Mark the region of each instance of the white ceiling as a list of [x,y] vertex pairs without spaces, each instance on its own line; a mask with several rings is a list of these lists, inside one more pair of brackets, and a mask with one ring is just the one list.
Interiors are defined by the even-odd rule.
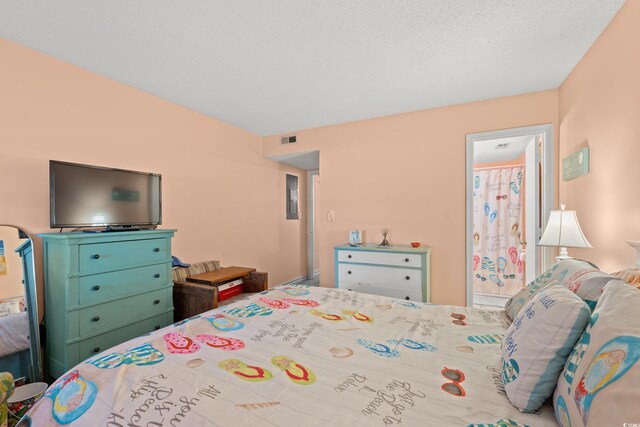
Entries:
[[[535,135],[529,135],[525,136],[511,137],[504,138],[476,141],[474,143],[474,164],[480,163],[499,162],[512,161],[518,159],[524,152],[528,144],[535,139]],[[508,144],[507,148],[495,149],[500,144],[504,144]]]
[[0,36],[237,126],[264,135],[558,87],[622,5],[624,0],[185,0],[68,0],[62,1],[0,0]]

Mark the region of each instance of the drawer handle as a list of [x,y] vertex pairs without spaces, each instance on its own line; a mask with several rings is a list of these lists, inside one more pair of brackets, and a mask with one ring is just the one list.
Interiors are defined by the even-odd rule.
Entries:
[[92,258],[97,260],[98,258],[99,260],[100,256],[99,254],[94,254],[92,257]]
[[410,261],[409,258],[405,258],[404,260],[405,262],[409,262]]
[[158,299],[154,301],[154,304],[157,304],[155,305],[160,304],[160,300]]
[[410,297],[408,296],[405,297],[406,300],[410,300]]
[[159,273],[155,273],[157,274],[154,274],[154,278],[160,278],[161,275]]
[[96,316],[91,319],[93,320],[91,321],[96,322],[100,320],[100,316]]
[[95,353],[99,353],[101,350],[101,348],[99,347],[97,347],[93,349],[94,354]]
[[348,259],[351,259],[352,257],[352,255],[348,255]]
[[157,253],[158,252],[160,252],[160,248],[156,247],[153,251]]
[[352,271],[350,271],[346,272],[350,275],[352,274]]
[[405,276],[405,280],[410,280],[410,276]]
[[161,326],[159,325],[157,325],[153,328],[156,330],[162,329],[161,328]]
[[94,291],[96,291],[100,290],[100,285],[95,285],[93,288]]

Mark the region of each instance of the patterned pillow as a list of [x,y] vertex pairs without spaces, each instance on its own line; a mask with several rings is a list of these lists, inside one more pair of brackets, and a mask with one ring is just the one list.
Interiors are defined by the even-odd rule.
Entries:
[[636,287],[636,288],[640,288],[640,268],[631,268],[622,270],[612,273],[612,275],[623,280],[628,283]]
[[640,362],[640,291],[619,280],[615,280],[607,284],[587,327],[579,341],[572,351],[559,379],[553,399],[556,417],[561,426],[620,426],[639,422],[640,386]]
[[0,317],[9,316],[7,315],[19,313],[22,311],[20,305],[20,298],[11,298],[13,299],[0,300]]
[[216,260],[214,261],[209,261],[192,264],[191,266],[187,267],[180,267],[172,269],[172,277],[174,282],[180,281],[184,281],[188,277],[207,272],[216,271],[220,269],[220,262]]
[[514,406],[526,412],[536,411],[552,394],[569,354],[587,325],[591,314],[587,304],[559,283],[551,283],[537,293],[520,311],[507,331],[501,347],[502,363],[502,378],[507,396]]
[[562,282],[562,284],[576,294],[588,304],[591,310],[594,310],[598,300],[600,297],[606,284],[615,279],[616,277],[596,269],[584,269],[586,270],[577,271],[566,277]]
[[602,289],[614,276],[602,272],[593,264],[587,261],[575,259],[566,259],[555,264],[541,275],[512,297],[505,306],[506,313],[512,320],[526,303],[532,299],[534,295],[552,281],[556,280],[574,292],[581,298],[587,302],[591,309],[595,308],[596,303],[601,293]]
[[[530,301],[531,301],[536,294],[547,286],[553,283],[562,285],[556,280],[551,280],[541,279],[544,275],[537,277],[532,283],[521,290],[507,301],[505,307],[505,311],[508,317],[512,320],[516,317],[522,308]],[[548,270],[545,274],[547,274]]]

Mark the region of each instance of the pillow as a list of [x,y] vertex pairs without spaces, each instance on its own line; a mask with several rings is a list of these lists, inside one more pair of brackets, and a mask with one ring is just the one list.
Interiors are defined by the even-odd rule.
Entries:
[[586,270],[577,271],[565,278],[562,282],[562,284],[577,295],[588,304],[591,310],[594,310],[598,300],[599,299],[606,284],[612,280],[616,279],[615,277],[596,269],[584,269]]
[[612,273],[612,276],[619,278],[628,283],[636,287],[636,288],[640,288],[640,268],[631,268],[622,270]]
[[561,426],[620,426],[639,422],[640,382],[640,291],[619,280],[615,280],[607,284],[592,316],[589,325],[572,351],[557,384],[553,399],[556,417]]
[[532,282],[512,297],[505,306],[506,314],[513,320],[519,311],[536,293],[553,280],[557,280],[587,302],[591,309],[595,308],[596,303],[605,284],[614,278],[613,276],[602,272],[593,264],[587,261],[575,259],[566,259],[555,264]]
[[508,317],[513,320],[524,306],[530,301],[531,301],[536,294],[547,286],[553,283],[561,285],[561,283],[556,280],[550,280],[540,279],[544,276],[539,276],[537,279],[510,298],[505,305],[505,310]]
[[507,397],[514,406],[525,412],[535,411],[552,395],[560,374],[569,354],[587,325],[591,314],[587,304],[565,287],[558,283],[551,283],[537,293],[520,311],[507,331],[501,347],[502,365],[502,378]]
[[13,298],[15,299],[4,300],[0,300],[0,318],[11,314],[21,313],[20,304],[20,298]]
[[181,267],[173,268],[172,273],[172,277],[174,282],[180,281],[184,281],[188,277],[207,272],[216,271],[220,269],[220,262],[216,260],[214,261],[209,261],[196,263],[192,264],[188,267]]

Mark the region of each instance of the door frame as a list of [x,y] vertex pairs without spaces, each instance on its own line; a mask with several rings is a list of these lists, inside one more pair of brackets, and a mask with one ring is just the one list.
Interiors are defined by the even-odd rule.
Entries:
[[316,267],[314,264],[314,241],[315,237],[314,232],[314,222],[317,218],[314,218],[314,192],[313,177],[316,175],[320,175],[319,169],[306,171],[307,185],[307,261],[307,278],[310,280],[314,278]]
[[[465,234],[466,262],[466,306],[473,306],[473,208],[474,142],[485,140],[532,135],[537,134],[543,134],[541,164],[542,162],[542,189],[541,224],[545,224],[554,205],[554,151],[553,124],[538,125],[475,133],[466,135],[465,194],[466,230]],[[547,248],[542,248],[540,259],[542,271],[547,267],[549,257]],[[528,244],[536,244],[541,236],[527,236]]]

